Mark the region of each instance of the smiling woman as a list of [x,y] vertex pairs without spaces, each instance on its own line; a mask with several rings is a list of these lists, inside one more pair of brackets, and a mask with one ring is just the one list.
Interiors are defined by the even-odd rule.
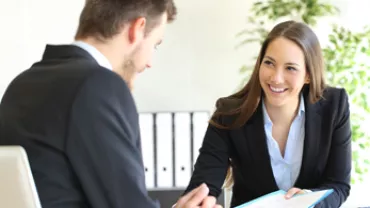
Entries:
[[275,26],[267,37],[262,46],[251,77],[246,86],[238,92],[227,97],[219,99],[216,104],[216,110],[210,122],[198,157],[190,183],[185,193],[190,191],[202,183],[206,183],[210,189],[210,195],[216,197],[220,194],[223,184],[227,187],[233,185],[231,207],[237,206],[266,194],[279,190],[287,191],[286,198],[309,191],[328,189],[335,190],[332,194],[314,207],[338,207],[348,198],[350,187],[351,159],[351,132],[349,118],[350,117],[347,93],[344,89],[334,88],[325,85],[324,78],[324,67],[320,44],[314,32],[305,24],[292,21],[286,21]]
[[298,106],[298,98],[303,85],[309,83],[309,77],[305,65],[304,54],[300,47],[292,41],[286,38],[281,37],[272,41],[267,48],[265,56],[262,61],[260,68],[259,75],[260,82],[266,97],[266,104],[270,107],[276,106],[276,107],[285,105],[287,107],[292,107],[294,108]]

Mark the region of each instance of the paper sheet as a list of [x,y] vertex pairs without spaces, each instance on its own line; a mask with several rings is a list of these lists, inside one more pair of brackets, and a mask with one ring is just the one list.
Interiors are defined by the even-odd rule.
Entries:
[[239,206],[234,208],[265,208],[269,207],[280,208],[307,208],[311,207],[319,202],[327,196],[332,193],[332,190],[322,190],[324,191],[320,191],[303,194],[297,195],[293,197],[290,199],[285,199],[285,197],[284,197],[286,193],[285,191],[279,191],[268,194],[254,200],[245,204]]

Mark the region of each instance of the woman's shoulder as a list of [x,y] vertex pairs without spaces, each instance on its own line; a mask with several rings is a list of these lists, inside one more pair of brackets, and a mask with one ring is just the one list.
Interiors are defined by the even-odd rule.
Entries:
[[241,99],[229,97],[221,97],[223,98],[219,98],[216,102],[215,109],[216,107],[214,114],[213,112],[212,120],[216,123],[222,126],[230,126],[235,122],[238,117],[240,113],[241,105],[243,104],[243,100]]
[[347,115],[349,112],[349,100],[348,95],[345,89],[340,87],[335,87],[329,86],[324,89],[323,93],[322,98],[320,101],[321,110],[324,112],[335,115],[338,115],[335,117],[342,117],[343,115]]
[[243,99],[227,97],[221,97],[223,98],[219,98],[216,102],[216,111],[223,112],[231,112],[237,109],[242,105],[243,101]]
[[323,94],[323,98],[328,99],[333,99],[343,97],[341,96],[346,96],[347,94],[346,90],[344,88],[338,87],[328,86],[324,89]]
[[322,100],[324,104],[335,105],[346,104],[344,103],[348,102],[348,95],[345,89],[340,87],[336,87],[328,86],[324,89],[323,93]]

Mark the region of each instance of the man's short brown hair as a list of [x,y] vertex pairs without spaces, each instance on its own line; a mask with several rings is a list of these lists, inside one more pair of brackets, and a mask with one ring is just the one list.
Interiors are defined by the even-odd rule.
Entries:
[[108,39],[119,33],[124,24],[128,23],[140,17],[145,17],[147,21],[146,31],[147,33],[158,24],[161,16],[166,12],[167,14],[167,21],[172,22],[175,18],[177,11],[173,0],[87,0],[80,16],[79,25],[75,38],[78,39],[85,38],[88,36],[93,36],[99,39]]

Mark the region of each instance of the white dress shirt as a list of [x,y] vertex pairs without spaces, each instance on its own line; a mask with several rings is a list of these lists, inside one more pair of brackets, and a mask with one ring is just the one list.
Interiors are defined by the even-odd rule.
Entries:
[[291,125],[289,132],[285,150],[285,154],[283,157],[278,144],[272,135],[272,128],[273,124],[266,110],[264,100],[263,103],[263,109],[264,127],[267,139],[267,143],[274,177],[279,189],[286,191],[293,187],[299,175],[302,161],[303,153],[304,142],[305,132],[305,112],[304,99],[301,94],[300,104],[297,116],[294,119]]
[[81,41],[76,41],[71,44],[77,46],[83,49],[89,53],[98,63],[99,65],[108,69],[112,70],[112,66],[108,59],[98,50],[93,46],[85,42]]

